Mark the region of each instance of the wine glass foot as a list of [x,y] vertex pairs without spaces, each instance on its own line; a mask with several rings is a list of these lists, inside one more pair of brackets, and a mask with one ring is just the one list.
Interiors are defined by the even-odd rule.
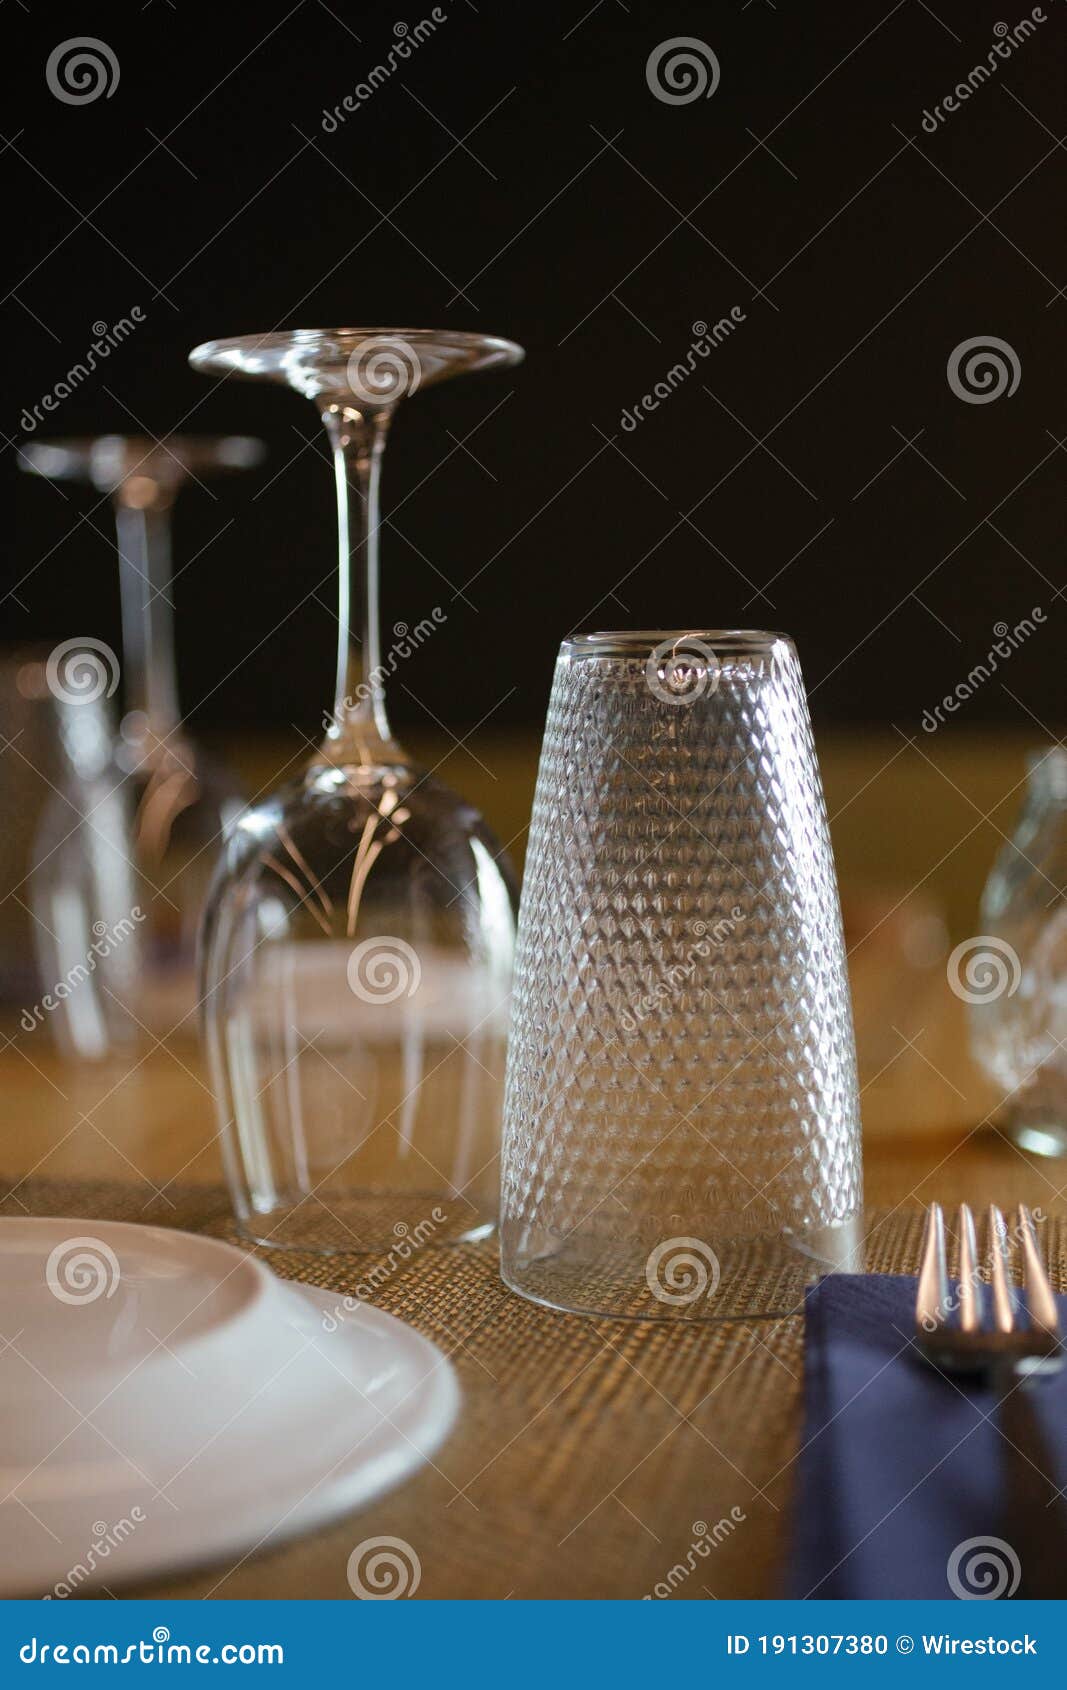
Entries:
[[400,399],[455,374],[515,365],[523,359],[523,349],[509,340],[487,334],[407,328],[366,327],[279,331],[220,339],[199,345],[189,356],[193,368],[212,375],[236,374],[278,381],[317,401],[354,405],[367,409],[393,406]]
[[382,1258],[365,1286],[357,1286],[357,1293],[370,1301],[373,1290],[428,1248],[477,1242],[494,1235],[497,1218],[489,1203],[446,1192],[398,1192],[355,1190],[341,1194],[332,1192],[322,1199],[312,1194],[298,1203],[240,1217],[237,1224],[242,1236],[259,1247],[319,1255],[372,1255]]

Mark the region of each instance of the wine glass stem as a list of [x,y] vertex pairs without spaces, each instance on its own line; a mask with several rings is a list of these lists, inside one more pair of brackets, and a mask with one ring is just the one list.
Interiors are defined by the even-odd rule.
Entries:
[[120,583],[127,713],[142,712],[152,735],[164,739],[179,722],[175,672],[170,592],[171,572],[169,507],[134,508],[123,501],[121,489],[116,499],[116,520],[120,559]]
[[[391,414],[387,409],[366,413],[330,404],[322,412],[333,453],[337,502],[339,565],[337,664],[332,739],[354,744],[362,761],[374,761],[396,750],[386,715],[380,637],[379,586],[379,489],[381,461]],[[354,689],[350,685],[353,625],[361,611],[361,681]]]

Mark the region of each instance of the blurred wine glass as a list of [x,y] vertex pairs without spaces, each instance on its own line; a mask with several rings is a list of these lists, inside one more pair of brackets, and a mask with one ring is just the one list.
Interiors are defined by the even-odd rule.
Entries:
[[[57,644],[46,665],[46,683],[58,710],[64,769],[41,819],[31,885],[40,974],[46,987],[77,976],[54,1027],[59,1041],[73,1055],[101,1057],[137,1028],[157,1038],[195,1038],[197,1032],[195,950],[199,918],[222,835],[240,811],[242,799],[230,775],[206,756],[181,723],[175,667],[171,589],[171,508],[187,480],[255,466],[263,457],[262,443],[242,436],[211,438],[174,435],[160,442],[145,437],[109,436],[30,443],[19,453],[22,467],[46,479],[85,482],[110,499],[116,521],[121,595],[123,715],[116,731],[107,712],[121,675],[117,655],[102,642],[85,636]],[[109,982],[91,945],[113,933],[120,923],[122,967]]]
[[1004,843],[983,891],[980,914],[981,934],[956,947],[950,966],[950,983],[969,1009],[972,1056],[995,1088],[999,1101],[998,1126],[1027,1152],[1058,1156],[1067,1154],[1067,751],[1060,745],[1047,745],[1028,755],[1025,801],[1012,838]]

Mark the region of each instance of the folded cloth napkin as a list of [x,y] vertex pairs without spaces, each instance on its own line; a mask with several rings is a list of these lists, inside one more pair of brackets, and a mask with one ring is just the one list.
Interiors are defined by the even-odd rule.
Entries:
[[[802,1598],[937,1598],[1007,1596],[1018,1582],[1018,1555],[1005,1537],[1004,1476],[1009,1452],[996,1426],[996,1398],[988,1388],[958,1379],[951,1382],[923,1363],[914,1344],[915,1279],[909,1277],[830,1275],[808,1290],[805,1305],[805,1422],[801,1443],[789,1595]],[[1050,1466],[1045,1477],[1058,1487],[1067,1482],[1067,1367],[1031,1390],[1030,1399]],[[1067,1331],[1067,1298],[1058,1298],[1063,1329]]]

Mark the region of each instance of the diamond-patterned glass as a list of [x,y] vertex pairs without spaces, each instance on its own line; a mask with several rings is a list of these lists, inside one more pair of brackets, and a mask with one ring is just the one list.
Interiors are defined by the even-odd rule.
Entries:
[[838,895],[821,786],[796,651],[782,635],[746,633],[588,635],[565,643],[558,659],[541,757],[523,890],[505,1108],[502,1240],[503,1273],[514,1289],[555,1306],[600,1313],[709,1319],[788,1312],[819,1265],[842,1265],[852,1249],[861,1200],[860,1134],[854,1046]]

